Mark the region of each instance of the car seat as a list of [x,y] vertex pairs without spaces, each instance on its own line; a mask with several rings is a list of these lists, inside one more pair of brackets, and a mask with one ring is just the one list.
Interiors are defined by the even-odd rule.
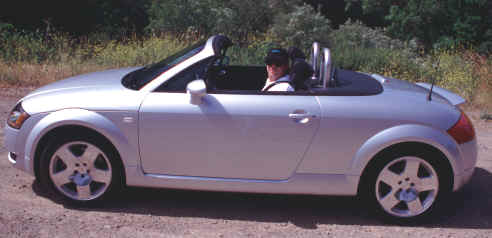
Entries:
[[313,74],[312,66],[307,63],[305,55],[301,50],[295,47],[290,47],[288,50],[289,57],[291,60],[291,66],[289,75],[292,83],[296,91],[300,91],[309,90],[311,85],[310,80]]

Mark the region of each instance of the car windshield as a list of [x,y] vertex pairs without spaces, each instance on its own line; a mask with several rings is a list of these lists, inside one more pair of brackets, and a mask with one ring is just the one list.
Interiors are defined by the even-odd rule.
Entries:
[[203,41],[186,48],[171,56],[157,63],[146,66],[142,68],[136,70],[128,74],[123,78],[122,83],[125,87],[135,90],[139,90],[148,83],[169,69],[198,53],[204,48],[205,42]]

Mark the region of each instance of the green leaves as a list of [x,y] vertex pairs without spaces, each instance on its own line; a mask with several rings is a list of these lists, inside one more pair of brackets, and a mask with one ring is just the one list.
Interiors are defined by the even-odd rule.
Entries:
[[387,22],[387,31],[390,36],[406,41],[416,38],[420,41],[428,48],[447,48],[459,45],[480,45],[492,41],[491,38],[484,37],[484,33],[491,29],[491,23],[485,20],[490,18],[489,14],[492,9],[492,5],[485,0],[386,0],[380,1],[362,0],[362,4],[365,14],[370,15],[377,13],[384,17]]
[[277,16],[271,30],[275,37],[281,41],[280,43],[285,46],[295,46],[308,51],[313,42],[315,41],[328,45],[329,34],[332,32],[330,21],[318,12],[313,9],[310,5],[303,5],[301,6],[297,6],[292,12],[281,14]]

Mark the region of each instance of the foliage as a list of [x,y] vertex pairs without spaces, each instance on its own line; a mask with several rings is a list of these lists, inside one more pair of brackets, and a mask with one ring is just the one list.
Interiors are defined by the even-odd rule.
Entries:
[[267,31],[271,24],[273,12],[269,5],[268,1],[260,0],[251,0],[247,1],[241,0],[229,0],[227,3],[220,7],[213,9],[214,13],[214,30],[212,31],[222,33],[230,37],[235,41],[244,42],[250,34],[257,35]]
[[264,58],[269,49],[280,47],[273,39],[271,35],[267,34],[259,36],[249,37],[246,44],[242,45],[235,45],[231,47],[228,51],[231,59],[231,64],[236,65],[264,65]]
[[152,1],[148,11],[149,15],[149,24],[147,27],[148,30],[159,33],[175,33],[179,34],[186,33],[190,33],[198,35],[203,34],[207,34],[212,31],[216,19],[215,14],[211,6],[215,4],[213,0],[163,0],[161,1]]
[[279,40],[282,45],[287,46],[295,46],[302,49],[308,49],[314,41],[315,41],[328,45],[328,37],[332,29],[330,25],[330,21],[323,16],[318,12],[317,12],[309,5],[301,5],[303,6],[298,6],[291,12],[278,15],[273,26],[272,26],[271,30],[275,38]]
[[61,60],[58,57],[58,50],[65,48],[67,46],[65,41],[66,37],[64,37],[62,33],[49,33],[33,32],[17,31],[13,29],[11,30],[1,32],[0,45],[2,49],[0,52],[0,57],[8,61],[20,61],[37,63],[48,60]]
[[[466,57],[466,54],[462,54],[458,51],[446,50],[440,50],[432,54],[424,65],[427,71],[431,73],[431,77],[436,79],[439,86],[446,88],[459,94],[469,101],[473,101],[473,94],[476,89],[478,81],[474,74],[473,63],[470,59]],[[438,61],[437,70],[432,70],[436,62]]]
[[428,48],[449,48],[458,45],[475,45],[480,47],[483,52],[488,52],[492,43],[492,29],[490,15],[492,8],[492,2],[485,0],[385,0],[380,1],[362,0],[347,0],[351,2],[360,2],[364,10],[365,14],[371,14],[385,17],[388,33],[393,37],[407,41],[413,39],[417,39],[423,43]]
[[250,35],[260,35],[266,33],[272,24],[276,14],[283,14],[290,11],[301,1],[297,0],[290,0],[286,1],[274,0],[251,0],[247,1],[241,0],[188,0],[184,1],[172,0],[157,0],[152,2],[148,11],[150,19],[150,24],[146,27],[150,31],[160,33],[169,33],[207,35],[220,33],[225,34],[237,42],[244,43]]
[[[492,51],[492,1],[482,0],[338,0],[334,1],[312,0],[145,0],[98,0],[70,2],[55,0],[44,3],[39,2],[33,3],[36,9],[40,8],[36,14],[27,16],[18,2],[14,2],[25,16],[13,19],[0,14],[0,85],[40,85],[77,74],[99,70],[148,64],[159,60],[196,41],[217,33],[227,34],[237,44],[229,50],[232,64],[263,65],[263,59],[268,48],[296,46],[308,52],[313,41],[321,42],[323,47],[331,47],[335,66],[353,70],[379,74],[411,81],[427,81],[436,77],[438,84],[456,92],[477,104],[492,105],[492,59],[485,56]],[[61,3],[59,8],[70,7],[78,11],[41,11],[43,3],[48,7]],[[437,71],[433,67],[439,59],[441,63]],[[344,21],[351,16],[358,20]],[[10,7],[6,5],[1,11],[7,11]],[[344,14],[332,14],[339,10]]]
[[[104,41],[97,35],[76,41],[65,35],[59,34],[39,34],[13,34],[3,40],[9,42],[5,51],[0,54],[0,86],[18,85],[25,86],[38,86],[74,75],[107,69],[125,67],[146,65],[159,61],[194,42],[180,40],[173,36],[150,37],[145,39],[129,38],[122,41],[109,40]],[[42,46],[49,45],[49,47]]]
[[382,29],[366,27],[362,22],[358,21],[353,21],[349,19],[349,20],[342,25],[337,30],[333,31],[330,35],[330,39],[331,45],[335,46],[339,44],[343,44],[347,47],[377,48],[386,49],[408,49],[411,51],[416,51],[417,47],[415,43],[411,44],[406,44],[398,39],[394,39],[386,35]]

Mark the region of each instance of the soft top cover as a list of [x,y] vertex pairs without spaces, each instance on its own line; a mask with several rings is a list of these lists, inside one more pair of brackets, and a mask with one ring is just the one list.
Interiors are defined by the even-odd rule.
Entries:
[[336,87],[326,88],[311,88],[312,91],[317,94],[337,96],[366,96],[380,94],[383,90],[382,85],[376,80],[369,75],[357,72],[346,70],[340,69],[336,69],[334,75],[336,83]]

